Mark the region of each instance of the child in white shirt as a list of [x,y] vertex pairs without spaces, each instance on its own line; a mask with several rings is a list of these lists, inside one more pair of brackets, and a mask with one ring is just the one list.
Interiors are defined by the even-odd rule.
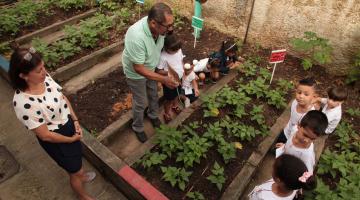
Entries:
[[291,134],[292,133],[296,132],[297,126],[299,123],[302,117],[310,110],[314,110],[315,108],[313,104],[313,102],[316,96],[316,82],[314,79],[310,78],[306,78],[301,80],[300,80],[297,86],[296,91],[295,98],[292,103],[291,108],[291,113],[290,118],[287,124],[283,130],[279,135],[278,140],[277,138],[277,143],[286,143],[286,141],[290,138]]
[[182,94],[185,95],[186,98],[185,103],[185,107],[186,107],[190,106],[190,102],[191,103],[197,99],[200,93],[198,87],[196,79],[196,75],[194,71],[193,70],[193,66],[189,65],[191,64],[186,63],[184,66],[184,74],[182,78]]
[[298,158],[294,156],[286,154],[283,154],[275,160],[273,167],[272,179],[260,185],[255,187],[249,195],[249,200],[291,200],[295,197],[297,190],[301,189],[310,190],[314,189],[316,186],[316,178],[307,169],[304,163]]
[[293,135],[292,133],[290,137],[285,144],[283,143],[276,143],[277,151],[277,156],[283,154],[289,154],[295,156],[303,161],[307,168],[309,172],[313,172],[315,164],[315,154],[313,141],[318,137],[324,133],[328,125],[328,123],[326,115],[320,111],[316,110],[311,110],[302,118],[300,123],[298,126],[298,130]]
[[317,101],[321,103],[321,111],[327,115],[328,121],[329,124],[325,132],[327,134],[331,134],[335,129],[339,123],[341,119],[342,113],[342,108],[341,106],[343,102],[347,99],[347,91],[343,88],[336,87],[332,87],[327,91],[328,95],[328,98],[318,98]]
[[[179,83],[184,73],[183,66],[183,58],[184,56],[181,49],[182,44],[180,40],[173,34],[171,35],[167,35],[164,42],[164,48],[162,52],[161,51],[160,61],[156,69],[157,73],[167,76],[171,77],[174,81]],[[163,84],[163,92],[165,100],[164,107],[164,120],[167,124],[171,119],[171,109],[178,115],[181,111],[181,110],[178,104],[178,97],[181,91],[181,87],[176,88],[172,89]]]

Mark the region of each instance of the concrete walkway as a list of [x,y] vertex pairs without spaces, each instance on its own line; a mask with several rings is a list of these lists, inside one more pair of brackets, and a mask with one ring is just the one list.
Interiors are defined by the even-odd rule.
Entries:
[[[67,173],[58,166],[42,149],[38,143],[33,133],[26,130],[22,124],[16,118],[12,105],[13,91],[7,82],[0,76],[0,145],[4,145],[11,153],[20,165],[19,172],[4,182],[0,183],[0,200],[19,200],[24,199],[28,200],[51,199],[64,199],[68,200],[77,199],[69,184],[69,179]],[[95,197],[100,200],[120,200],[127,199],[112,185],[100,175],[97,170],[97,177],[93,182],[86,184],[86,190]],[[83,161],[85,170],[95,170],[90,163],[85,160]],[[0,168],[2,167],[0,162]]]

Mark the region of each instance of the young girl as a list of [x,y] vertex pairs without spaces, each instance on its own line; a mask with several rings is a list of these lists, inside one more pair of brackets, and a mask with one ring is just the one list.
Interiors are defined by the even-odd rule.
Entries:
[[[200,60],[199,64],[196,64],[194,70],[196,72],[203,72],[199,74],[200,79],[201,83],[205,78],[205,73],[210,73],[210,76],[213,83],[216,83],[219,77],[219,72],[223,75],[227,75],[230,69],[234,68],[240,64],[236,55],[238,48],[236,44],[237,43],[230,39],[222,42],[221,46],[218,52],[214,52],[208,56],[210,57],[205,59]],[[207,61],[205,62],[200,62],[202,61]]]
[[182,95],[183,93],[186,97],[185,103],[185,107],[189,107],[191,103],[197,99],[200,93],[199,92],[199,91],[196,79],[196,75],[193,70],[193,66],[189,65],[191,64],[186,63],[184,66],[184,72],[185,70],[182,80]]
[[[184,56],[181,49],[182,44],[180,40],[173,34],[166,36],[164,43],[164,48],[161,54],[160,59],[159,65],[157,67],[157,72],[163,75],[168,76],[175,80],[175,81],[179,83],[184,73],[183,66],[183,58]],[[165,112],[164,113],[164,119],[167,124],[171,119],[171,109],[178,115],[181,111],[178,105],[178,101],[177,98],[181,90],[180,86],[174,89],[170,89],[163,84],[163,92],[165,100],[164,107]]]
[[304,163],[298,158],[294,156],[286,154],[283,154],[275,160],[273,167],[272,178],[266,182],[260,185],[255,187],[249,195],[249,200],[291,200],[295,197],[297,190],[301,189],[310,190],[314,189],[316,186],[316,179],[314,175],[308,171]]

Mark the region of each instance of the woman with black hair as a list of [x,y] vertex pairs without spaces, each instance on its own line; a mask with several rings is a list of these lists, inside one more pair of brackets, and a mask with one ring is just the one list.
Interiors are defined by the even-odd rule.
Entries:
[[34,132],[41,146],[58,165],[68,172],[72,189],[77,193],[79,199],[86,200],[94,199],[85,192],[83,186],[83,182],[88,182],[94,179],[96,175],[93,171],[85,173],[82,166],[82,153],[80,141],[82,135],[82,131],[77,117],[73,110],[69,101],[62,93],[61,88],[50,76],[46,71],[45,66],[40,54],[33,48],[30,48],[17,48],[11,56],[10,63],[10,68],[8,74],[12,85],[15,90],[13,101],[14,109],[17,117],[25,126],[29,130]]

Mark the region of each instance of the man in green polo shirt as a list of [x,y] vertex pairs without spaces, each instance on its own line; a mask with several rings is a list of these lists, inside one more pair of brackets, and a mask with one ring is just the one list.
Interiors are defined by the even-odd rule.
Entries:
[[133,97],[132,102],[133,119],[132,128],[140,142],[144,142],[148,139],[144,131],[144,126],[143,122],[144,118],[144,111],[148,103],[148,110],[147,115],[154,127],[159,127],[161,123],[158,117],[158,112],[159,108],[158,104],[157,85],[157,80],[171,88],[177,87],[178,83],[166,76],[155,73],[155,69],[159,62],[160,58],[160,54],[163,47],[165,35],[173,31],[173,21],[174,21],[171,8],[167,5],[163,3],[156,3],[150,10],[147,17],[141,19],[130,27],[126,33],[125,38],[125,46],[122,57],[123,70],[127,78],[127,82],[132,92]]

